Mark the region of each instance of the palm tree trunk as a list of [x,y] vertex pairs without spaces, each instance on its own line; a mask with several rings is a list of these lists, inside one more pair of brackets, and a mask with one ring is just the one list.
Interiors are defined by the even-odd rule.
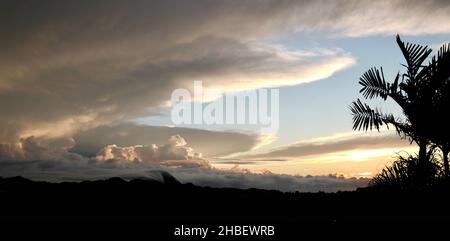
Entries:
[[427,145],[426,141],[420,141],[419,144],[419,162],[422,164],[426,163],[427,159]]
[[427,142],[422,140],[418,143],[419,145],[419,164],[418,162],[419,167],[417,171],[417,184],[420,186],[424,186],[426,183],[426,172],[427,152]]
[[444,172],[444,174],[446,179],[448,179],[450,170],[449,165],[449,161],[448,157],[449,151],[449,147],[446,145],[445,145],[441,148],[443,155]]

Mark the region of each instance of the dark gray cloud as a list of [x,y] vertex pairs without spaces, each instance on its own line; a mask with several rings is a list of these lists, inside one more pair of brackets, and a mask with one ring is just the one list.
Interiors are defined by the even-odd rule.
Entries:
[[70,151],[87,156],[95,156],[100,149],[105,146],[111,144],[115,144],[121,146],[146,145],[157,143],[164,143],[170,136],[177,135],[182,136],[193,149],[201,151],[205,157],[222,156],[234,153],[248,151],[260,143],[259,135],[234,132],[222,132],[188,128],[170,127],[141,125],[137,125],[132,123],[123,123],[116,125],[107,125],[101,126],[76,133],[73,137],[75,143]]
[[154,109],[166,103],[173,89],[181,87],[191,87],[192,80],[204,80],[208,86],[239,89],[242,83],[250,84],[245,88],[297,84],[324,78],[354,63],[354,58],[341,50],[316,50],[295,52],[267,44],[276,34],[295,31],[326,31],[339,36],[356,36],[399,33],[420,34],[449,32],[448,21],[448,3],[444,1],[381,1],[342,1],[338,3],[334,1],[206,1],[200,0],[178,1],[62,1],[45,0],[41,1],[2,1],[0,16],[0,111],[0,142],[17,142],[20,137],[52,135],[60,135],[105,124],[127,120],[139,116],[152,114]]

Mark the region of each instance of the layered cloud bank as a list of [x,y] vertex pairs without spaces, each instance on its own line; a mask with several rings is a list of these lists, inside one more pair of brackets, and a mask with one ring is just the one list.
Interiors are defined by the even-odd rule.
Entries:
[[295,143],[277,147],[264,152],[253,153],[249,152],[240,155],[236,155],[232,158],[220,159],[216,162],[216,166],[225,167],[229,167],[236,164],[240,164],[242,168],[253,170],[257,170],[265,168],[277,173],[282,173],[295,175],[320,174],[324,174],[323,170],[331,170],[349,177],[371,177],[380,171],[386,164],[394,160],[400,155],[417,153],[418,147],[407,140],[400,138],[394,130],[382,130],[381,132],[373,133],[365,133],[357,132],[341,133],[323,137],[300,141]]
[[[258,144],[258,136],[229,132],[196,131],[192,129],[142,126],[131,124],[123,124],[115,126],[107,126],[99,127],[78,135],[74,138],[50,138],[30,137],[21,139],[18,144],[0,144],[0,176],[12,176],[21,175],[32,179],[57,181],[95,179],[116,176],[127,178],[157,178],[158,171],[164,170],[169,172],[183,182],[189,182],[203,186],[272,189],[286,191],[327,191],[350,190],[367,185],[369,179],[361,178],[341,178],[337,175],[325,175],[304,177],[296,175],[275,174],[261,167],[251,170],[245,167],[249,164],[261,162],[284,162],[287,155],[278,155],[271,152],[257,156],[249,156],[241,160],[234,160],[232,168],[223,168],[215,167],[216,162],[211,162],[189,145],[184,138],[177,134],[170,137],[165,144],[133,144],[141,139],[132,138],[138,133],[142,133],[141,138],[145,138],[146,133],[160,133],[153,138],[159,139],[169,134],[173,131],[184,133],[193,140],[199,139],[203,140],[203,134],[215,138],[220,146],[232,142],[248,143],[246,148],[240,147],[231,151],[232,153],[242,150],[248,151]],[[322,138],[322,144],[321,153],[333,152],[337,149],[332,146],[340,146],[337,150],[347,150],[355,147],[354,145],[339,143],[338,138]],[[88,153],[97,147],[97,143],[113,143],[117,141],[122,144],[108,144],[98,148],[94,155],[89,156],[83,153]],[[372,143],[371,139],[357,138],[352,143],[359,143],[360,147],[368,147],[363,142]],[[214,145],[205,145],[199,144],[212,153],[218,150]],[[290,155],[303,157],[297,152]],[[95,139],[96,135],[101,133],[101,138]],[[86,142],[92,138],[92,142]],[[77,149],[77,143],[81,144]]]
[[0,176],[14,176],[19,175],[37,180],[61,181],[95,179],[117,176],[125,178],[149,178],[158,179],[158,171],[168,171],[181,181],[187,183],[193,183],[200,186],[268,189],[286,191],[300,191],[305,192],[351,190],[367,185],[369,179],[348,179],[337,176],[312,176],[306,177],[274,174],[266,170],[256,173],[236,166],[230,169],[215,169],[208,160],[202,158],[201,153],[195,152],[180,135],[176,135],[169,138],[165,145],[139,145],[124,147],[114,145],[108,145],[101,149],[95,157],[90,158],[68,151],[71,145],[63,146],[56,150],[50,143],[41,143],[39,139],[29,138],[21,141],[20,145],[14,146],[2,145],[0,149],[3,155],[0,159]]
[[116,144],[120,146],[147,145],[165,142],[170,136],[179,135],[185,139],[194,150],[201,150],[203,155],[209,157],[222,156],[234,153],[249,151],[264,142],[261,136],[255,134],[234,132],[214,131],[188,128],[138,125],[131,123],[122,123],[117,125],[105,125],[79,132],[73,135],[75,143],[71,151],[90,157],[95,156],[100,149],[105,146],[111,144]]
[[311,139],[288,145],[279,147],[264,153],[252,155],[243,156],[243,158],[249,158],[254,160],[277,159],[282,159],[286,160],[293,159],[303,159],[320,156],[321,157],[338,153],[363,151],[389,148],[390,150],[394,149],[411,148],[410,141],[402,139],[393,131],[383,131],[380,133],[360,133],[356,132],[339,134],[320,138]]
[[[70,137],[32,136],[20,139],[14,143],[0,143],[0,160],[49,160],[85,158],[95,158],[99,160],[106,160],[110,159],[132,161],[147,161],[188,159],[192,157],[201,158],[203,154],[194,152],[194,149],[202,150],[202,153],[210,157],[232,153],[249,151],[265,140],[259,136],[251,133],[247,134],[229,131],[212,131],[186,128],[139,125],[131,123],[124,123],[117,125],[105,125],[79,132]],[[184,137],[189,141],[189,147]],[[161,145],[156,143],[167,143]]]

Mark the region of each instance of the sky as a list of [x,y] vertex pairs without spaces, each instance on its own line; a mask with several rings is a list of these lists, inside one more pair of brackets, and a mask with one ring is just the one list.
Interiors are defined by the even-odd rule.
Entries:
[[[382,66],[388,80],[393,79],[404,61],[395,41],[396,33],[405,41],[428,45],[437,50],[439,46],[450,41],[450,3],[446,1],[285,1],[264,0],[260,1],[94,1],[11,1],[5,0],[0,11],[0,176],[22,175],[30,178],[55,181],[95,179],[112,176],[133,177],[154,177],[157,170],[167,170],[180,180],[206,186],[254,187],[287,191],[348,190],[364,185],[399,153],[415,153],[417,148],[406,140],[402,140],[391,130],[367,133],[353,131],[349,104],[360,97],[358,82],[360,76],[370,68]],[[171,94],[177,89],[193,90],[194,81],[202,81],[203,89],[240,94],[266,88],[279,88],[279,129],[273,133],[260,133],[260,126],[244,125],[175,125],[171,118]],[[394,103],[374,100],[371,104],[401,117],[401,112]],[[208,103],[216,101],[217,96],[209,96]]]

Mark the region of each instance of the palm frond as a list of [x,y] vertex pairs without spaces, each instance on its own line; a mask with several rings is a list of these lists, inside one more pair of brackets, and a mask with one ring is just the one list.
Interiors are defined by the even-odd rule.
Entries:
[[383,69],[379,70],[375,68],[371,68],[360,77],[360,79],[359,84],[363,86],[363,87],[360,91],[365,98],[371,99],[377,97],[382,97],[385,101],[389,93],[389,85],[385,80],[383,72]]
[[438,52],[438,57],[439,59],[443,58],[448,57],[448,56],[450,53],[450,43],[446,44],[443,44],[440,48]]
[[422,65],[422,64],[431,53],[432,49],[427,46],[423,46],[418,44],[404,43],[401,39],[399,35],[397,35],[396,41],[401,50],[404,57],[407,63],[406,67],[408,68],[408,76],[410,79],[414,79],[419,70]]
[[432,60],[429,65],[434,67],[433,68],[434,78],[437,82],[444,81],[448,80],[450,77],[450,43],[442,46],[438,52],[437,57],[432,59]]
[[352,102],[352,104],[350,107],[353,117],[353,129],[356,130],[362,130],[366,131],[370,129],[371,130],[374,128],[378,130],[383,124],[382,115],[378,109],[373,109],[368,105],[364,103],[362,103],[359,98],[357,101]]
[[362,130],[366,131],[375,129],[379,131],[380,127],[384,125],[389,129],[389,124],[395,127],[397,134],[403,138],[405,138],[411,134],[411,127],[405,123],[401,120],[397,119],[391,114],[386,114],[382,113],[379,109],[372,109],[368,104],[362,103],[360,99],[357,99],[357,101],[354,101],[350,107],[353,117],[353,130]]

